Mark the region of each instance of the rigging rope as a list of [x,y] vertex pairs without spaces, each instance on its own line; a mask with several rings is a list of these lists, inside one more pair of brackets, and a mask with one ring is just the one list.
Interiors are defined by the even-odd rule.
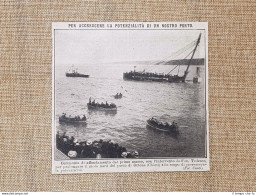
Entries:
[[[167,73],[168,76],[174,69],[175,69],[179,66],[181,65],[176,65],[172,70]],[[193,50],[184,58],[185,60],[192,52],[193,54]]]
[[172,57],[172,58],[181,54],[185,52],[189,49],[195,46],[197,41],[198,40],[195,40],[193,41],[184,47],[177,51],[173,53],[169,56],[160,61],[159,61],[156,63],[154,64],[157,65],[161,64],[161,63],[166,61],[168,59]]
[[[168,56],[168,57],[161,61],[153,65],[160,65],[162,63],[167,62],[172,60],[168,58],[171,56]],[[196,45],[194,44],[193,44],[187,48],[184,47],[184,48],[181,48],[185,51],[182,51],[184,53],[188,50],[194,47]],[[156,71],[154,70],[159,69],[155,66],[154,66],[150,68],[146,71]],[[189,53],[190,54],[191,54],[193,50]],[[180,52],[181,50],[178,51],[180,53]],[[176,53],[177,56],[177,51]],[[187,57],[183,58],[184,59]],[[185,50],[183,49],[185,48]],[[180,54],[178,54],[180,55],[182,54]],[[172,57],[174,57],[173,55]]]
[[176,65],[172,70],[167,73],[168,76],[174,69],[175,69],[180,65]]
[[[168,61],[172,60],[170,59],[176,57],[184,53],[196,45],[197,41],[197,39],[193,41],[184,47],[173,53],[169,56],[160,61],[157,61],[159,62],[152,64],[148,64],[151,65],[159,65],[167,62]],[[151,71],[151,72],[156,70],[157,67],[154,66],[152,67],[147,70],[148,72]],[[178,67],[180,65],[178,65],[174,67],[168,74]],[[193,51],[193,50],[184,58],[182,59],[186,59]],[[142,71],[145,72],[145,69]]]
[[[181,65],[176,65],[172,70],[167,73],[167,76],[169,74],[179,66]],[[193,53],[193,50],[189,52],[183,59],[186,59],[189,55]],[[155,66],[151,67],[148,71],[152,71],[158,68]],[[188,50],[187,48],[186,50]],[[179,70],[178,69],[178,71],[179,71]]]
[[[182,54],[183,53],[184,53],[195,46],[196,45],[196,41],[194,41],[192,42],[183,48],[178,51],[174,53],[175,55],[172,54],[171,56],[174,57]],[[168,57],[161,61],[155,64],[155,65],[159,65],[163,63],[164,62],[171,61],[171,59],[168,60],[168,59],[170,56]],[[154,66],[149,69],[147,70],[149,71],[153,71],[157,69],[157,68],[158,67]],[[193,51],[193,50],[188,54],[189,56]],[[184,60],[187,56],[184,58],[183,58]]]

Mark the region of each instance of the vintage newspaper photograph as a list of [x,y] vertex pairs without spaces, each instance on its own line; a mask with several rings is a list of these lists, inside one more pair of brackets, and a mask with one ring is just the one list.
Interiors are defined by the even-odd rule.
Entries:
[[66,23],[52,23],[52,30],[53,53],[52,76],[52,174],[59,174],[98,173],[111,172],[149,172],[172,171],[206,171],[210,170],[209,161],[208,97],[208,22],[193,22],[135,23],[131,22],[123,23],[108,23],[68,22]]

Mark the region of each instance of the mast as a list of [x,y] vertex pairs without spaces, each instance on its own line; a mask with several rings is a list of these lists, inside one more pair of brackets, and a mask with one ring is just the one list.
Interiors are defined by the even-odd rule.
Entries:
[[201,34],[200,32],[200,34],[197,41],[196,45],[193,51],[193,53],[190,59],[186,70],[185,69],[184,78],[184,82],[185,80],[185,79],[188,73],[188,70],[190,66],[192,60],[194,56],[196,50],[200,42]]

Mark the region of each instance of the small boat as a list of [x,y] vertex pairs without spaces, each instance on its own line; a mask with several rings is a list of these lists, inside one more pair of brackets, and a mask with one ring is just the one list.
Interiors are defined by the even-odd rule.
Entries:
[[170,126],[167,122],[165,123],[159,122],[158,120],[153,117],[152,118],[147,120],[147,126],[148,126],[156,130],[161,131],[168,132],[177,133],[179,129],[178,125],[176,124],[178,123],[173,122]]
[[113,103],[109,104],[105,104],[93,103],[94,102],[90,103],[91,102],[87,103],[87,106],[89,110],[93,110],[106,111],[117,111],[117,106],[114,104]]
[[114,98],[116,99],[120,99],[124,96],[120,93],[120,95],[118,92],[115,96],[114,94]]
[[87,117],[86,119],[85,114],[81,119],[80,116],[71,117],[67,117],[65,113],[63,113],[63,115],[59,117],[59,122],[62,123],[75,124],[79,124],[83,123],[81,124],[87,123]]
[[74,66],[72,66],[69,71],[70,72],[66,72],[66,77],[78,77],[89,78],[89,75],[83,74],[77,72],[77,67],[75,70]]
[[73,73],[66,73],[66,77],[80,77],[89,78],[89,75],[87,75],[75,72],[71,72]]

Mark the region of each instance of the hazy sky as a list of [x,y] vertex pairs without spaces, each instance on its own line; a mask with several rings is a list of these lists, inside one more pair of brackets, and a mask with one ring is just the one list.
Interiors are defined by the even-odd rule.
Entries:
[[56,64],[74,64],[107,63],[111,62],[136,61],[161,60],[172,54],[198,38],[200,32],[203,32],[199,49],[196,54],[195,58],[204,58],[205,54],[205,36],[204,31],[194,30],[55,30],[55,60]]

